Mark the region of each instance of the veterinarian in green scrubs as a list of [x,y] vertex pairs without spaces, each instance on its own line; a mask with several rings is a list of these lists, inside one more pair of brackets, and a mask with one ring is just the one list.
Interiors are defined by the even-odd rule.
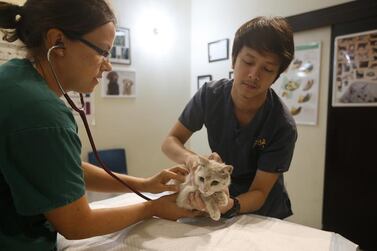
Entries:
[[[68,239],[80,239],[115,232],[141,220],[155,216],[170,219],[175,219],[185,216],[192,216],[197,213],[176,207],[175,195],[163,197],[157,200],[116,208],[90,209],[84,189],[106,192],[130,192],[100,168],[81,161],[81,143],[77,133],[78,128],[72,114],[59,98],[64,91],[73,91],[90,94],[98,83],[104,72],[112,70],[107,57],[115,37],[115,16],[104,0],[28,0],[22,7],[0,1],[0,28],[5,28],[9,31],[4,37],[9,43],[19,39],[25,44],[28,52],[28,59],[13,59],[0,66],[0,246],[0,250],[56,250],[57,231]],[[138,191],[156,193],[177,188],[165,184],[170,179],[184,180],[184,169],[171,168],[149,178],[138,178],[119,174],[120,179],[126,182]]]

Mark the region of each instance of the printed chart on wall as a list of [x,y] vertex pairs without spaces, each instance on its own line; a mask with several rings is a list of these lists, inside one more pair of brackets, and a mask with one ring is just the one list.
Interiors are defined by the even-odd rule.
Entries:
[[373,30],[365,32],[350,34],[336,37],[334,47],[334,67],[332,89],[333,93],[332,104],[334,106],[377,106],[377,30]]
[[[84,100],[84,107],[85,113],[87,118],[88,124],[93,126],[95,125],[94,106],[94,93],[90,93],[88,94],[83,94]],[[81,103],[80,97],[79,93],[73,91],[68,93],[69,97],[71,98],[78,108],[79,108],[83,107]],[[72,113],[77,121],[81,121],[79,113],[73,110],[64,97],[63,95],[61,98]]]
[[320,76],[320,60],[321,46],[320,42],[313,42],[311,43],[301,44],[295,46],[295,57],[286,72],[282,73],[278,80],[272,86],[275,91],[287,106],[294,118],[297,124],[306,125],[317,125],[318,109],[319,86]]
[[[20,44],[10,43],[6,43],[0,42],[0,64],[4,63],[9,60],[13,58],[24,58],[26,55],[26,51]],[[0,37],[2,34],[4,33],[0,33]]]

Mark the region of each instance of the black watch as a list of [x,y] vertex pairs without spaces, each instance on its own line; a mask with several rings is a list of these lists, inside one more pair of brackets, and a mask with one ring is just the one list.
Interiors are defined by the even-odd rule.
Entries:
[[237,198],[236,198],[232,196],[229,197],[232,198],[234,202],[233,207],[228,210],[228,211],[221,215],[221,217],[229,219],[230,218],[234,217],[238,215],[240,211],[240,204]]

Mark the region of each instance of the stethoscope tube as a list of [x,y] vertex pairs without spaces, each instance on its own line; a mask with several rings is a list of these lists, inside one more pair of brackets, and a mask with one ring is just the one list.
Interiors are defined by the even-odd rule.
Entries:
[[[129,189],[142,198],[149,201],[151,199],[141,193],[133,188],[128,184],[122,180],[117,176],[109,169],[108,169],[99,156],[98,152],[95,145],[94,140],[91,133],[86,117],[84,107],[78,108],[74,102],[64,90],[58,77],[52,65],[51,58],[51,52],[55,49],[60,48],[64,48],[64,45],[58,44],[53,46],[48,50],[47,55],[47,59],[50,69],[53,74],[53,76],[59,87],[59,88],[72,109],[78,112],[84,124],[85,129],[92,149],[96,159],[102,169],[112,177]],[[84,103],[83,93],[80,93],[80,100],[83,105]]]

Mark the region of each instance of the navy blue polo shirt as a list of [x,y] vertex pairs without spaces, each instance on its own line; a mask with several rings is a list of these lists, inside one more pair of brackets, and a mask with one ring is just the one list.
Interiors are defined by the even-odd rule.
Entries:
[[200,130],[204,124],[207,129],[208,140],[211,150],[218,153],[226,164],[230,164],[234,166],[230,188],[231,195],[236,196],[248,191],[255,176],[257,170],[276,173],[281,173],[278,179],[261,209],[252,213],[279,218],[285,218],[292,215],[290,201],[284,185],[283,173],[289,169],[297,136],[297,130],[294,120],[284,104],[272,89],[268,90],[267,97],[265,102],[248,125],[241,126],[237,120],[234,111],[234,105],[231,96],[232,80],[224,79],[218,81],[208,82],[198,91],[186,106],[179,118],[180,122],[188,129],[193,132]]

